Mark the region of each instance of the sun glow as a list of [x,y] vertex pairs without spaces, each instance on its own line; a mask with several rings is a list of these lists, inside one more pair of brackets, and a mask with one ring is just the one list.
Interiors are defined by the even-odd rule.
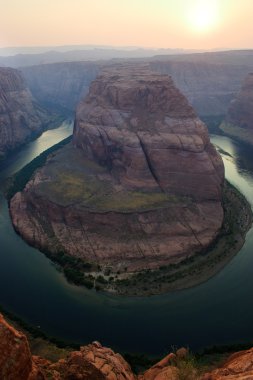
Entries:
[[187,15],[187,19],[188,23],[192,30],[199,32],[208,32],[215,28],[216,25],[218,24],[219,18],[218,3],[214,0],[198,0],[193,3],[193,6],[189,10]]

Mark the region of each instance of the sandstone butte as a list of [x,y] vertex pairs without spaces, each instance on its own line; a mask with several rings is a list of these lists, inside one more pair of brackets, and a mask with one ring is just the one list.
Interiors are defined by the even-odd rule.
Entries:
[[[32,355],[25,335],[11,326],[0,313],[0,380],[44,380],[48,379],[55,380],[180,380],[180,367],[179,363],[187,359],[188,351],[182,348],[175,353],[171,353],[142,374],[138,375],[134,374],[129,365],[121,355],[108,348],[104,347],[98,342],[94,342],[86,346],[82,346],[79,351],[70,352],[66,357],[54,363],[41,357]],[[253,349],[239,352],[232,355],[220,368],[216,369],[209,373],[201,374],[191,371],[190,377],[183,377],[192,380],[248,380],[253,378]]]
[[247,143],[253,144],[253,73],[249,73],[243,82],[240,90],[236,96],[232,101],[229,106],[225,122],[221,126],[221,128],[225,133],[237,138]]
[[40,107],[31,94],[26,85],[21,73],[17,70],[9,68],[1,68],[0,69],[0,155],[2,156],[6,153],[18,147],[28,141],[32,137],[36,136],[41,133],[50,120],[49,115]]
[[178,90],[169,76],[155,73],[144,66],[117,65],[103,71],[91,85],[88,94],[77,106],[73,142],[49,156],[45,166],[37,170],[22,192],[17,193],[10,202],[10,212],[15,229],[32,245],[56,255],[60,252],[80,258],[86,262],[98,264],[103,268],[108,268],[113,272],[135,272],[178,262],[207,248],[215,239],[223,223],[222,193],[224,178],[224,167],[220,156],[210,142],[206,126],[199,119],[186,99]]

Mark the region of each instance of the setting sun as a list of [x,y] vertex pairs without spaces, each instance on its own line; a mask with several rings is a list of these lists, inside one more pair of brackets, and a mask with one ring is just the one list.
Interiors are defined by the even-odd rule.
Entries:
[[197,32],[207,32],[213,29],[218,23],[219,19],[219,15],[217,2],[208,0],[198,0],[188,12],[187,17],[189,25],[191,29]]

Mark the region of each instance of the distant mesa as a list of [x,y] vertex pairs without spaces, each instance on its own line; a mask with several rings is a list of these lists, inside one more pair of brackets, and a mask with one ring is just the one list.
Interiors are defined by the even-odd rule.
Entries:
[[90,86],[89,93],[78,105],[75,122],[73,142],[49,156],[46,165],[38,170],[22,192],[17,193],[11,201],[10,209],[13,223],[17,231],[31,244],[49,252],[55,257],[60,254],[77,259],[113,273],[137,272],[179,262],[203,250],[213,242],[220,230],[223,220],[222,193],[224,178],[224,167],[220,156],[210,142],[206,126],[201,122],[186,99],[175,86],[170,77],[152,72],[147,66],[124,64],[105,69]]

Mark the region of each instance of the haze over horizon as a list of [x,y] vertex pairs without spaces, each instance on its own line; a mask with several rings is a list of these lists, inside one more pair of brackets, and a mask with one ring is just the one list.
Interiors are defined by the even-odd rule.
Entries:
[[146,48],[163,48],[202,49],[206,50],[217,49],[246,49],[253,48],[253,31],[252,24],[253,2],[249,0],[190,0],[159,0],[155,2],[150,0],[129,0],[125,2],[117,0],[95,0],[91,2],[80,0],[54,0],[39,0],[35,2],[31,0],[12,0],[7,3],[0,5],[0,48],[5,47],[81,45],[140,46]]

